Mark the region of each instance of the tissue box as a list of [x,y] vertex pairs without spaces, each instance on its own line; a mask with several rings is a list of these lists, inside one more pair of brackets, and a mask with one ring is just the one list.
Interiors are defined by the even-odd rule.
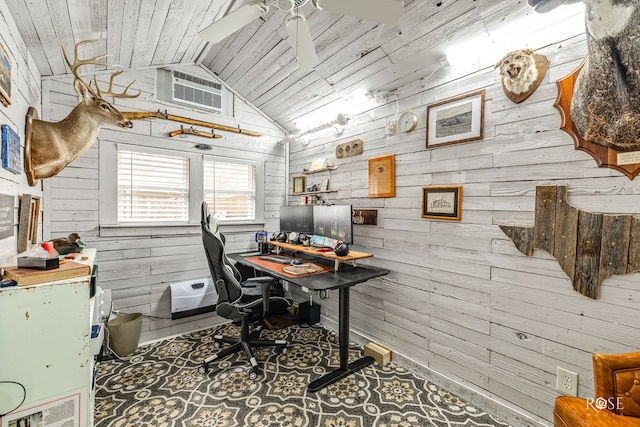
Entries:
[[17,261],[19,268],[25,268],[45,270],[54,269],[59,268],[59,257],[47,258],[25,257],[18,257]]

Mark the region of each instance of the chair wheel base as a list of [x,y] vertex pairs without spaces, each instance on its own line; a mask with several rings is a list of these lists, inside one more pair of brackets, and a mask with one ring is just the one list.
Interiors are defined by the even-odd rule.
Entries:
[[256,367],[254,368],[252,368],[250,373],[249,374],[249,379],[252,380],[256,380],[258,377],[260,373],[260,369]]
[[208,371],[208,366],[206,365],[202,365],[198,368],[198,372],[203,375],[207,373]]

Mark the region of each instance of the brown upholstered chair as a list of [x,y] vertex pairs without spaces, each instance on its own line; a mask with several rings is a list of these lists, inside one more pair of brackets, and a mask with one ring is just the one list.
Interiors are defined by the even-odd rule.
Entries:
[[554,423],[556,427],[571,427],[578,426],[601,427],[640,427],[640,352],[615,355],[593,354],[595,398],[591,399],[563,396],[556,397],[554,409]]

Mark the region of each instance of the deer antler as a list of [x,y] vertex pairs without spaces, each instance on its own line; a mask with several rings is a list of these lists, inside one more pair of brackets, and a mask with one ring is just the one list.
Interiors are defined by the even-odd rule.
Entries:
[[121,74],[125,70],[121,70],[111,74],[109,83],[109,87],[106,92],[102,92],[99,87],[97,80],[94,75],[94,81],[99,95],[102,99],[106,96],[111,96],[117,98],[136,98],[141,94],[141,90],[139,90],[138,94],[131,94],[127,93],[130,88],[135,82],[135,80],[129,83],[124,90],[120,93],[115,93],[111,90],[113,90],[113,82],[116,77]]
[[88,89],[91,94],[96,98],[102,99],[106,96],[112,96],[118,98],[134,98],[140,95],[141,92],[135,95],[126,93],[135,81],[132,81],[125,89],[122,93],[112,93],[113,79],[124,71],[121,70],[111,74],[109,88],[107,92],[101,92],[96,79],[94,75],[94,80],[97,92],[92,89],[91,80],[88,84],[79,76],[78,69],[84,65],[95,65],[120,67],[120,65],[108,63],[101,60],[109,56],[107,54],[95,56],[96,57],[80,60],[78,53],[79,47],[85,44],[94,43],[98,40],[85,40],[76,44],[74,48],[74,61],[72,65],[63,48],[63,56],[72,73],[76,79],[81,81]]

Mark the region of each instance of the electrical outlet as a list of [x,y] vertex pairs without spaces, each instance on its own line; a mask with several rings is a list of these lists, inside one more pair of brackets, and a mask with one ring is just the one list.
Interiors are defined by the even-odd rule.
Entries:
[[566,395],[578,397],[578,374],[565,369],[558,366],[557,371],[557,384],[556,386],[557,390]]

